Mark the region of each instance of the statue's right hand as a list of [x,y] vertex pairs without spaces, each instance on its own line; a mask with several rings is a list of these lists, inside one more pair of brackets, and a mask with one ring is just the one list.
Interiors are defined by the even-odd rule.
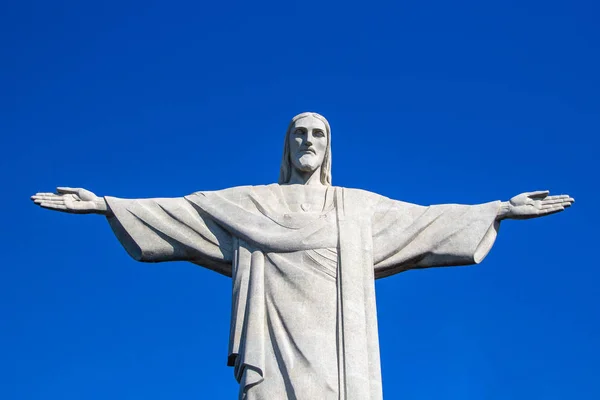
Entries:
[[90,191],[80,188],[58,187],[56,193],[37,193],[31,197],[34,203],[44,208],[70,213],[81,214],[87,214],[92,213],[105,214],[107,207],[104,198],[99,197]]

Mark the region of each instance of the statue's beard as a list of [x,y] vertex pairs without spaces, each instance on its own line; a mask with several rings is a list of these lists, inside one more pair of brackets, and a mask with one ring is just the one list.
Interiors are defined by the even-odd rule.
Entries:
[[313,154],[304,154],[298,159],[293,162],[293,166],[299,171],[304,173],[308,173],[315,172],[319,168],[320,164],[318,158]]

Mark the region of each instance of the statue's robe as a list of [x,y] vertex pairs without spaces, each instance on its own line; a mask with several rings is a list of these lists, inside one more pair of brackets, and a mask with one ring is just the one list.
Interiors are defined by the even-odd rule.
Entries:
[[138,261],[152,262],[184,260],[206,267],[232,278],[232,308],[228,363],[240,385],[240,399],[254,400],[281,399],[314,399],[373,400],[382,398],[374,280],[410,269],[438,266],[466,265],[480,262],[492,246],[498,229],[496,218],[500,201],[471,206],[450,204],[426,207],[392,200],[376,194],[356,189],[275,184],[266,186],[240,187],[212,192],[200,192],[181,198],[129,200],[105,197],[113,215],[108,218],[112,229],[129,254]]

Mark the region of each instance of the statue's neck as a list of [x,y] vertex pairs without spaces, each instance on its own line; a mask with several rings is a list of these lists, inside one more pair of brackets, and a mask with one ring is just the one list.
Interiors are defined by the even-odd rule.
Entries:
[[290,179],[287,184],[313,185],[316,186],[323,186],[323,185],[320,179],[321,175],[321,169],[320,167],[314,171],[308,172],[300,171],[294,168],[292,171]]

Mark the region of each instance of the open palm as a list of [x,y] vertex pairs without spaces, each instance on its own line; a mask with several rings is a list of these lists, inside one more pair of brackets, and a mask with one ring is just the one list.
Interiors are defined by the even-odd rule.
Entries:
[[83,214],[96,213],[100,210],[98,205],[100,198],[90,191],[82,188],[57,187],[57,193],[37,193],[31,197],[35,204],[48,209],[77,214]]
[[514,219],[526,219],[539,217],[559,212],[571,206],[575,200],[568,195],[562,195],[548,196],[549,191],[536,191],[523,193],[511,198],[509,202],[510,206],[509,218]]

